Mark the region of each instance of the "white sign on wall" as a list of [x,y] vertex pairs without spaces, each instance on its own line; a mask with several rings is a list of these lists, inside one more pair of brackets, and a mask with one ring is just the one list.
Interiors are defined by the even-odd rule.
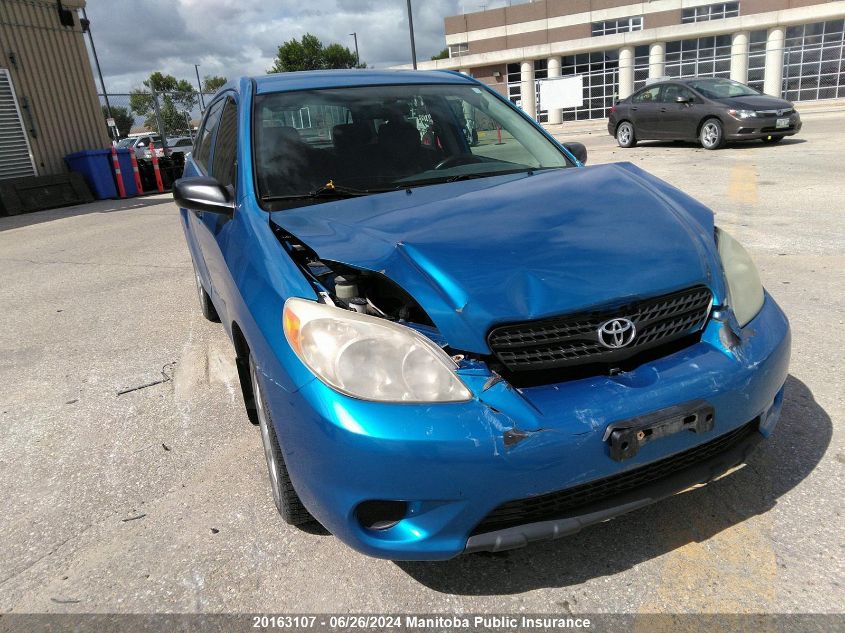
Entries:
[[558,78],[539,80],[540,106],[541,110],[576,107],[583,107],[583,76],[579,75]]

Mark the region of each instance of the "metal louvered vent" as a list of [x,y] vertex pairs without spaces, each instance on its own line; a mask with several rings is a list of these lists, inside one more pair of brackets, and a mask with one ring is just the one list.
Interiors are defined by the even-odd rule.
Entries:
[[33,176],[37,175],[31,153],[27,136],[22,121],[10,75],[7,69],[0,69],[0,180],[19,177]]

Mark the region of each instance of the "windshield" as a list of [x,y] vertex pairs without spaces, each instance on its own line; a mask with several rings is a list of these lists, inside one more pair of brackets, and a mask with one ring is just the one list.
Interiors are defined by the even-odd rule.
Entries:
[[131,147],[136,139],[134,138],[126,138],[121,140],[117,143],[117,147],[122,148],[124,148]]
[[690,81],[689,85],[707,98],[716,99],[759,95],[762,93],[736,81],[725,79],[715,79],[713,80]]
[[275,93],[256,96],[254,115],[254,154],[260,198],[270,208],[284,208],[279,198],[302,198],[317,193],[365,195],[382,191],[509,173],[566,167],[571,164],[557,147],[513,109],[478,86],[463,85],[392,85]]

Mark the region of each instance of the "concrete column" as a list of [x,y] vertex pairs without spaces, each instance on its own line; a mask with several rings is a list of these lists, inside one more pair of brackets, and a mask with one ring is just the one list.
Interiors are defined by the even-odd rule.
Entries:
[[618,60],[619,66],[619,75],[618,98],[623,99],[631,95],[634,90],[634,48],[631,46],[625,46],[619,49],[619,56]]
[[749,36],[749,32],[736,32],[732,36],[730,75],[731,79],[743,83],[747,83],[748,77],[748,66]]
[[649,78],[654,78],[663,77],[665,73],[665,43],[661,42],[655,42],[650,45],[649,56]]
[[[547,64],[547,75],[549,79],[561,77],[561,61],[560,57],[553,57],[548,59]],[[562,124],[562,111],[560,108],[548,109],[548,124]]]
[[782,94],[783,66],[784,46],[785,35],[783,27],[774,27],[768,31],[766,47],[764,83],[764,92],[772,96],[780,98]]
[[533,61],[523,61],[520,68],[521,72],[520,76],[521,84],[520,94],[521,106],[524,112],[533,119],[536,119],[536,91],[535,82],[534,65]]

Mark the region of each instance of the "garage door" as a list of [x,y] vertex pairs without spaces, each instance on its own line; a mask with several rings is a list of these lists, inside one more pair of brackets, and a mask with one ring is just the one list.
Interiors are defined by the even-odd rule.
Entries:
[[27,136],[22,121],[10,76],[7,69],[0,69],[0,180],[9,178],[31,176],[37,176]]

